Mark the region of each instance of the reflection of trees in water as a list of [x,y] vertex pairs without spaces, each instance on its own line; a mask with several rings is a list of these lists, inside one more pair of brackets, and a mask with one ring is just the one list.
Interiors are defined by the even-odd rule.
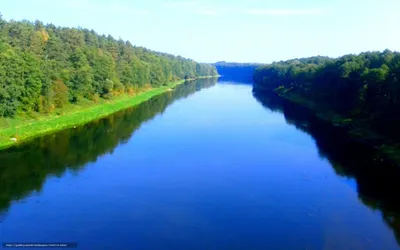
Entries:
[[254,92],[253,95],[263,106],[272,111],[282,113],[288,123],[300,130],[311,135],[315,141],[321,156],[328,159],[335,171],[339,175],[356,179],[358,195],[361,201],[370,208],[381,211],[384,220],[393,230],[400,245],[400,169],[394,164],[383,159],[378,151],[367,145],[349,139],[344,130],[340,128],[336,128],[322,121],[309,111],[282,98],[273,93],[266,93]]
[[8,214],[8,211],[6,210],[0,210],[0,223],[2,223],[6,218]]
[[0,152],[0,222],[2,218],[2,211],[6,211],[12,200],[21,200],[32,192],[41,190],[45,181],[48,176],[62,176],[67,169],[74,171],[78,171],[84,167],[87,163],[96,161],[99,156],[112,152],[120,143],[126,143],[131,136],[143,123],[152,119],[158,114],[163,113],[169,105],[178,99],[185,98],[194,93],[198,90],[212,86],[216,83],[216,79],[202,79],[193,81],[177,86],[175,90],[155,97],[135,107],[119,112],[107,117],[97,120],[75,129],[70,129],[39,138],[29,143],[20,145],[16,147]]

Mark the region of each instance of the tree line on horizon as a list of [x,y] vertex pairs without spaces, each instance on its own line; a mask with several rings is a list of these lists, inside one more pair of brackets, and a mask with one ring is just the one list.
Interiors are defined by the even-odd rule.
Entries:
[[66,104],[89,100],[95,102],[125,93],[133,94],[144,88],[161,86],[168,82],[204,76],[214,76],[218,74],[216,68],[211,65],[197,62],[178,56],[157,52],[141,47],[136,47],[129,42],[121,39],[117,40],[111,36],[99,35],[95,31],[87,29],[58,27],[52,24],[45,25],[39,21],[32,22],[26,21],[5,21],[0,15],[0,117],[12,117],[19,114],[27,114],[36,112],[45,113],[50,113],[57,108],[63,108]]
[[356,126],[365,126],[390,138],[399,141],[400,137],[398,130],[400,123],[400,53],[388,50],[381,52],[366,52],[355,55],[346,55],[338,58],[320,57],[303,58],[277,62],[260,67],[254,72],[255,90],[272,90],[297,101],[312,104],[320,111],[337,115],[346,121]]
[[252,81],[253,73],[257,67],[261,66],[263,64],[253,63],[239,63],[231,62],[219,61],[221,62],[214,63],[214,65],[217,69],[219,75],[221,75],[222,79],[222,80],[229,81],[234,81],[251,83]]

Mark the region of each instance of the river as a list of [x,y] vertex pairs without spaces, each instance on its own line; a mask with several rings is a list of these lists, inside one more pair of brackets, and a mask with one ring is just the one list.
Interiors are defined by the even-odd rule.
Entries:
[[371,249],[384,250],[399,249],[399,170],[382,160],[373,150],[341,137],[341,133],[320,123],[305,111],[273,96],[253,93],[251,84],[211,79],[205,79],[186,83],[143,104],[77,128],[58,132],[0,152],[0,242],[42,242],[53,243],[70,242],[78,244],[78,249],[230,249]]

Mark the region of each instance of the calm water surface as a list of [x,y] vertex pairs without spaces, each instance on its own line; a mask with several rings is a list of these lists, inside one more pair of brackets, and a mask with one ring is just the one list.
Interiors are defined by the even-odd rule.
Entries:
[[154,98],[146,103],[81,127],[46,136],[24,145],[0,152],[0,242],[77,242],[81,249],[292,249],[399,249],[398,238],[400,227],[397,206],[398,193],[392,190],[396,188],[399,172],[387,165],[381,162],[372,163],[377,156],[362,147],[343,140],[295,108],[268,97],[252,94],[252,85],[212,80],[200,80],[179,86],[176,90]]

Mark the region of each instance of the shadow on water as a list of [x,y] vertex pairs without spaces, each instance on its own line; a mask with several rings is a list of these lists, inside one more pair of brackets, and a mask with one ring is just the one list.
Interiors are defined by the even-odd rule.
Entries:
[[323,122],[314,115],[308,110],[292,103],[285,99],[281,98],[274,93],[262,93],[253,91],[254,97],[266,108],[272,111],[283,113],[287,123],[312,136],[318,148],[320,156],[329,160],[336,173],[341,176],[354,179],[357,184],[357,190],[359,198],[362,202],[373,210],[380,211],[385,222],[392,229],[399,244],[400,242],[400,169],[395,165],[382,159],[379,152],[369,146],[347,139],[345,131]]
[[70,129],[42,137],[30,142],[0,152],[0,223],[5,220],[9,206],[14,201],[22,200],[33,192],[39,192],[48,177],[53,176],[61,176],[68,170],[77,172],[85,167],[87,163],[95,162],[99,156],[112,153],[117,146],[127,142],[133,134],[143,123],[152,119],[157,115],[164,112],[168,106],[177,100],[185,98],[199,90],[215,85],[218,79],[203,79],[187,82],[178,86],[174,90],[155,97],[133,108],[127,109],[104,118],[97,120],[75,129]]

